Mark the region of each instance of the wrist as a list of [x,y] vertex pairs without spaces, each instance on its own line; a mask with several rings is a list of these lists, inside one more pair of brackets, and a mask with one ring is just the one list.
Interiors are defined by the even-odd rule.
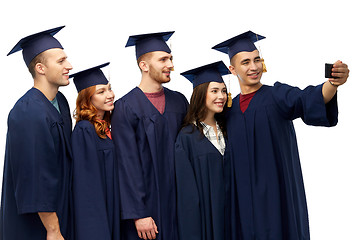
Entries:
[[62,233],[60,231],[60,230],[59,226],[55,226],[54,224],[54,226],[50,225],[51,226],[47,226],[46,229],[46,230],[48,234],[52,234],[54,235]]
[[337,88],[339,85],[334,84],[332,81],[328,80],[328,81],[333,87]]
[[53,229],[51,230],[47,230],[47,240],[62,240],[64,239],[60,231],[61,230],[57,230]]

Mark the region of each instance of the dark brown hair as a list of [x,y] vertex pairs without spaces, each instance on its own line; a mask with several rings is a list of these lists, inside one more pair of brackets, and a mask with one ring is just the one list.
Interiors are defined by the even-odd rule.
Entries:
[[96,90],[96,86],[92,86],[87,88],[80,91],[77,98],[76,103],[76,109],[74,113],[74,118],[76,119],[76,123],[82,120],[87,120],[93,124],[95,128],[95,130],[98,136],[104,139],[107,137],[106,134],[106,129],[110,129],[110,112],[106,111],[104,115],[104,120],[101,120],[97,119],[97,110],[95,106],[91,103],[91,98],[95,92]]
[[[200,122],[205,119],[207,114],[206,99],[209,83],[209,82],[198,85],[198,86],[194,88],[190,101],[187,113],[184,119],[183,123],[183,127],[190,125],[193,125],[193,131],[196,126],[203,135],[203,128]],[[226,131],[226,123],[225,114],[227,110],[227,105],[225,102],[224,110],[220,113],[216,113],[215,118],[222,132],[225,137],[227,136]]]
[[46,59],[44,55],[44,52],[43,52],[39,54],[29,63],[28,69],[34,79],[35,79],[36,74],[35,67],[37,63],[47,64],[46,63]]
[[148,61],[153,55],[153,53],[151,52],[147,52],[149,53],[146,53],[142,55],[137,59],[137,63],[140,70],[141,72],[142,70],[139,65],[141,61]]

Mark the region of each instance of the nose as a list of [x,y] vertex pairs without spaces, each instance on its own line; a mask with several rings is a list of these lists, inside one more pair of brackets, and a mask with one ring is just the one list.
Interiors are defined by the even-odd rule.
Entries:
[[171,69],[175,67],[174,66],[172,60],[169,59],[168,62],[167,67]]
[[250,66],[251,70],[256,70],[257,69],[257,65],[256,64],[254,61],[251,61],[251,65]]
[[114,92],[111,90],[109,91],[107,91],[107,98],[109,99],[113,99],[115,96]]
[[70,70],[73,69],[73,68],[69,61],[67,61],[67,64],[66,69]]
[[226,92],[219,91],[217,95],[218,98],[222,100],[222,99],[226,99],[227,97],[227,96]]
[[[261,64],[258,64],[262,62],[257,63],[259,62],[251,61],[250,69],[254,71],[256,71],[261,67],[259,65]],[[262,64],[261,65],[262,67]]]

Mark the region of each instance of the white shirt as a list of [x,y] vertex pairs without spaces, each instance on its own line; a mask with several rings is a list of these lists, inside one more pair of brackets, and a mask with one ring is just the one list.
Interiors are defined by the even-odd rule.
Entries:
[[202,124],[203,128],[203,132],[204,134],[207,138],[218,150],[222,155],[224,155],[225,149],[225,140],[222,132],[216,121],[217,136],[216,138],[216,134],[212,126],[208,125],[203,122],[199,122]]

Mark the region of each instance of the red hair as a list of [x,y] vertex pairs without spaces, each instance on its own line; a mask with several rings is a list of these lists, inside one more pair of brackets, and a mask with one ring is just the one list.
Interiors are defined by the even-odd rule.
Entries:
[[104,139],[107,137],[106,132],[106,130],[110,128],[110,112],[108,111],[105,112],[103,120],[98,119],[97,116],[97,110],[95,106],[91,103],[91,98],[95,92],[96,90],[96,86],[92,86],[87,88],[80,91],[77,98],[76,103],[76,109],[74,112],[74,117],[76,121],[76,123],[82,120],[87,120],[93,124],[95,128],[95,130],[98,136]]

